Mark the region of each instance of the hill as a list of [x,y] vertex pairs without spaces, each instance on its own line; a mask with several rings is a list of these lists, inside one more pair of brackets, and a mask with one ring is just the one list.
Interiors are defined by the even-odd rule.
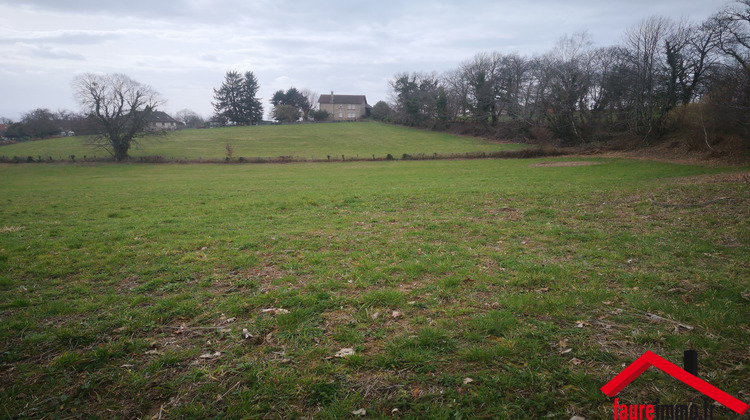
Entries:
[[[131,150],[131,157],[160,155],[167,158],[196,160],[201,159],[223,159],[227,154],[227,145],[231,146],[233,157],[267,157],[290,156],[309,159],[325,159],[327,155],[354,157],[385,157],[388,153],[398,157],[404,154],[445,154],[475,152],[486,152],[524,148],[519,144],[502,144],[444,133],[376,123],[338,123],[212,128],[214,129],[183,130],[171,133],[165,138],[144,141],[139,149]],[[106,152],[87,143],[87,137],[72,137],[42,140],[9,145],[0,147],[0,156],[36,157],[59,159],[66,159],[71,155],[103,158],[108,156]]]

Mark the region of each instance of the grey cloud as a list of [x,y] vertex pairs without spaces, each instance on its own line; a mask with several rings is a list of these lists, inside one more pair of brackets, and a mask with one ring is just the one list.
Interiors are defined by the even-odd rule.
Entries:
[[47,44],[74,45],[93,45],[120,38],[124,36],[123,34],[103,31],[91,31],[68,30],[64,31],[26,32],[6,32],[6,34],[0,37],[0,43],[14,43],[21,42],[30,43],[28,42]]
[[19,6],[19,1],[15,0],[0,0],[0,4],[16,7],[21,7],[34,10],[46,10],[69,14],[107,14],[123,16],[164,16],[165,14],[180,13],[182,2],[175,0],[158,0],[160,1],[146,0],[112,1],[100,0],[74,0],[70,1],[48,0],[24,0]]
[[208,54],[204,54],[199,57],[201,60],[209,62],[219,62],[220,60],[216,57],[214,55]]
[[46,46],[32,45],[19,43],[15,45],[20,47],[30,55],[30,56],[44,59],[63,60],[70,60],[81,61],[87,58],[81,54],[71,52],[66,50],[58,49]]

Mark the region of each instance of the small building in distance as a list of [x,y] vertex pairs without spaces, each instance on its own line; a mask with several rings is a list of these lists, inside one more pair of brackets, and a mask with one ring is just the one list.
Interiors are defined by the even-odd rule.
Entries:
[[159,131],[166,130],[176,130],[182,123],[176,120],[164,112],[160,111],[154,111],[146,117],[146,128],[149,130]]
[[332,91],[330,95],[326,94],[320,95],[318,102],[319,104],[319,109],[327,111],[329,115],[329,120],[334,121],[356,121],[362,118],[370,115],[371,106],[367,104],[365,95],[340,95],[336,94]]

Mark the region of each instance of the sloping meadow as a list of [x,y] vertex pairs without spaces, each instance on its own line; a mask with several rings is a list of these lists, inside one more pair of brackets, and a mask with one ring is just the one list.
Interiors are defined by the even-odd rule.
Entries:
[[[499,144],[475,138],[458,136],[429,130],[422,130],[371,122],[363,123],[332,123],[231,127],[179,130],[162,137],[145,138],[129,151],[129,155],[136,161],[143,159],[151,161],[227,161],[236,162],[281,161],[287,160],[308,161],[386,159],[389,154],[397,160],[405,155],[424,158],[439,156],[462,155],[468,153],[487,153],[528,148],[521,144]],[[103,160],[112,158],[106,150],[93,146],[87,136],[40,140],[0,146],[0,160],[31,162]]]
[[[698,349],[701,377],[747,402],[750,277],[750,175],[734,170],[626,160],[586,160],[594,164],[551,159],[393,162],[272,165],[0,165],[0,405],[8,417],[212,417],[347,417],[356,413],[368,416],[535,418],[611,417],[612,401],[598,389],[648,349],[679,365],[684,349]],[[660,372],[648,371],[619,395],[621,402],[703,402],[698,394]]]

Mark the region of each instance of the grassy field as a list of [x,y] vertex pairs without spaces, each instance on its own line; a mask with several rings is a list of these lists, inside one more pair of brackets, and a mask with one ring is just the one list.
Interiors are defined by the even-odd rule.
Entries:
[[[701,377],[736,397],[750,401],[750,301],[750,176],[723,169],[639,161],[597,159],[582,167],[561,159],[392,162],[272,165],[0,165],[0,417],[204,418],[208,417],[345,418],[364,408],[367,418],[571,418],[612,418],[612,400],[598,389],[647,349],[680,365],[683,349],[698,349]],[[620,402],[702,403],[701,395],[653,368],[619,394]],[[715,418],[731,417],[725,408],[717,408]]]
[[[296,125],[237,127],[177,131],[164,138],[145,140],[141,148],[132,150],[130,155],[134,157],[159,155],[169,159],[223,159],[227,156],[226,145],[231,145],[234,158],[270,157],[289,156],[307,159],[327,159],[328,154],[334,159],[357,157],[370,158],[374,155],[378,158],[385,158],[388,153],[398,159],[404,154],[447,154],[473,152],[485,152],[520,149],[527,146],[518,144],[498,144],[474,138],[462,137],[444,133],[369,122],[365,123],[312,124]],[[108,156],[105,151],[91,146],[86,137],[72,137],[20,143],[0,147],[0,156],[41,157],[45,160],[49,156],[57,160],[67,160],[71,154],[81,160],[84,156],[104,158]]]

